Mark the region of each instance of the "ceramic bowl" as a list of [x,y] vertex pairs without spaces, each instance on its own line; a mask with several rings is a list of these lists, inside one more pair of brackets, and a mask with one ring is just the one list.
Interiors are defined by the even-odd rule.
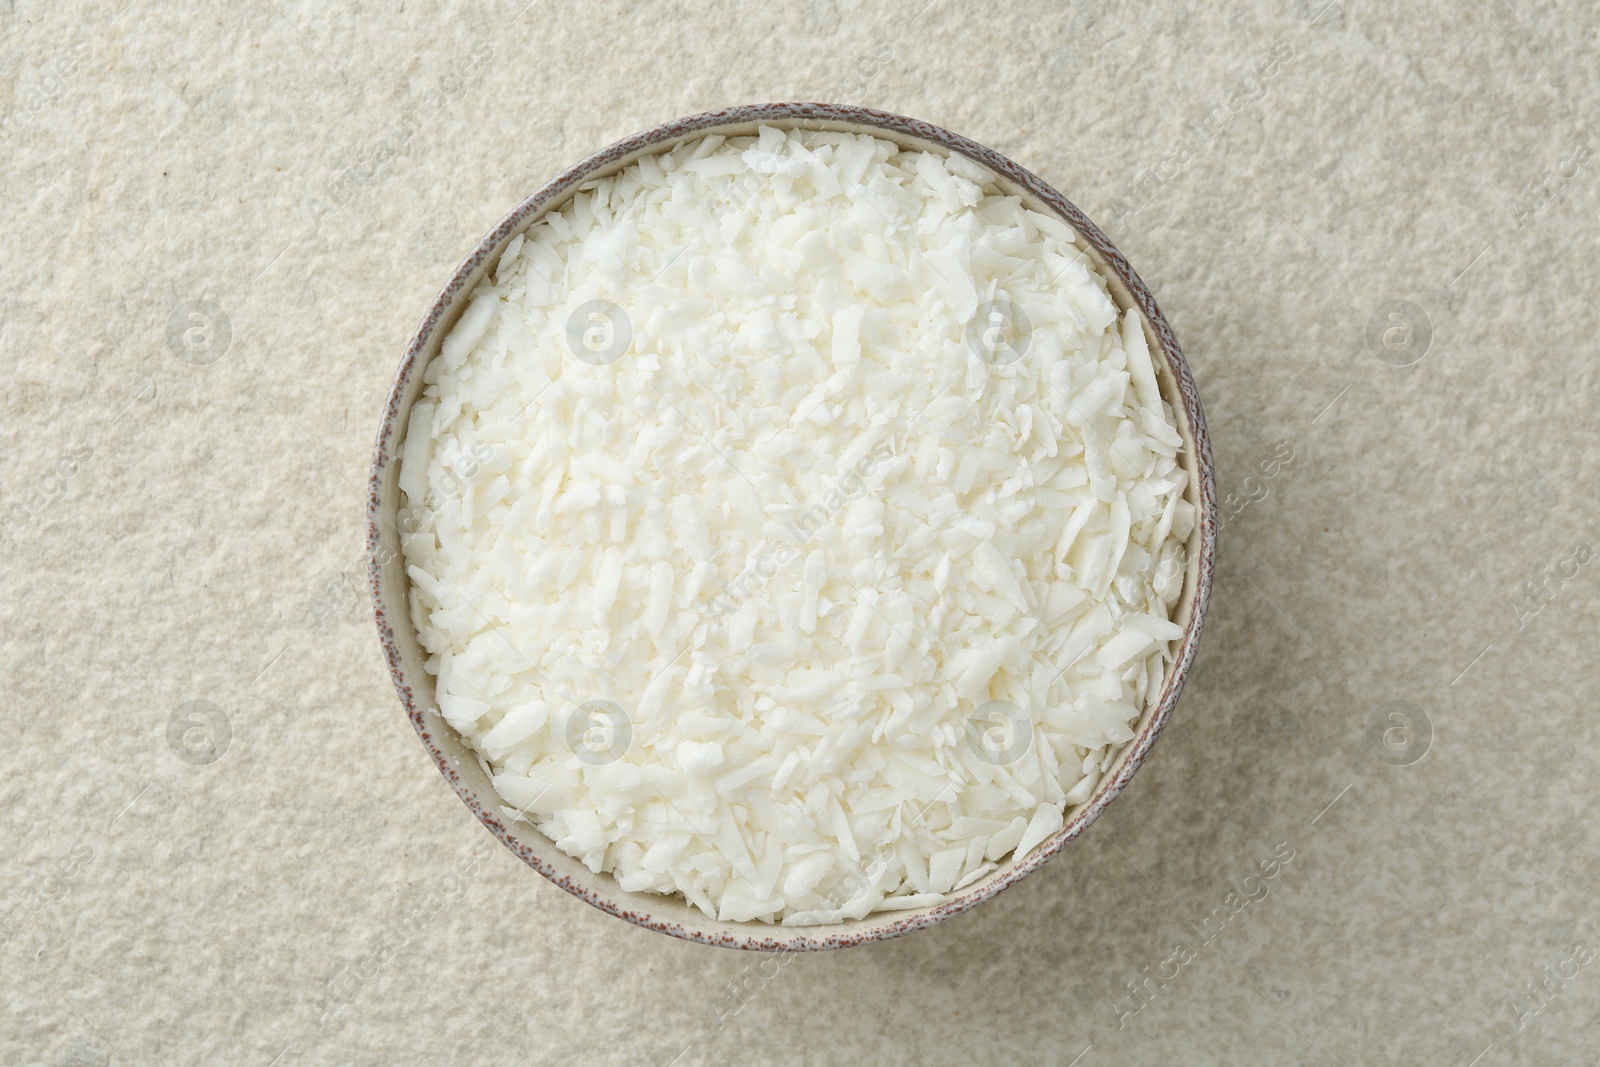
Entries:
[[[467,255],[429,307],[401,360],[382,418],[372,466],[368,506],[371,590],[382,649],[405,711],[432,761],[475,816],[509,849],[550,881],[602,911],[652,930],[699,943],[764,951],[830,949],[889,939],[934,925],[984,903],[1030,874],[1083,834],[1143,764],[1173,711],[1192,661],[1209,597],[1216,530],[1215,491],[1208,438],[1196,387],[1172,331],[1142,280],[1096,225],[1045,181],[991,149],[924,121],[857,107],[800,102],[726,108],[682,118],[621,140],[564,171],[517,206]],[[1081,236],[1119,307],[1139,309],[1164,395],[1173,407],[1186,448],[1182,458],[1191,475],[1189,497],[1198,515],[1187,549],[1186,583],[1173,617],[1184,629],[1162,687],[1089,800],[1068,812],[1063,828],[1019,863],[1014,859],[934,906],[873,915],[834,926],[793,929],[757,922],[721,922],[701,914],[679,897],[623,891],[610,874],[594,874],[527,823],[508,821],[477,756],[437,712],[434,686],[410,619],[408,581],[400,554],[398,462],[410,408],[423,390],[423,373],[483,276],[513,237],[565,203],[582,184],[620,170],[639,158],[709,134],[749,135],[760,125],[869,133],[913,149],[963,155],[991,171],[1008,194],[1021,196],[1032,209],[1059,217]]]

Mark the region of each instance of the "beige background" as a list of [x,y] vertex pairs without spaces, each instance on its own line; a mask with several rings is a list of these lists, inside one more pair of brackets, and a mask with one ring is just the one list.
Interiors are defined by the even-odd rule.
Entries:
[[[0,1060],[19,1063],[970,1063],[997,1057],[1055,1064],[1571,1064],[1592,1062],[1600,995],[1597,913],[1595,650],[1600,539],[1596,403],[1597,15],[1582,5],[1526,2],[1174,4],[749,3],[361,5],[340,13],[282,0],[220,7],[0,2],[0,525],[0,647],[9,753],[0,785]],[[554,889],[489,840],[425,759],[385,677],[360,580],[365,468],[390,375],[427,302],[477,236],[537,185],[595,148],[664,119],[729,103],[820,98],[858,101],[947,125],[1030,166],[1098,219],[1150,283],[1191,358],[1212,428],[1221,490],[1249,503],[1223,528],[1215,598],[1192,682],[1153,760],[1091,833],[1032,878],[972,915],[895,943],[778,962],[684,944],[609,918]],[[1415,303],[1412,359],[1392,367],[1366,341],[1369,318],[1391,299]],[[1225,899],[1279,843],[1295,857],[1235,916]],[[1136,1015],[1126,984],[1161,969],[1182,941],[1194,954]],[[1294,55],[1263,83],[1246,79],[1283,46]],[[1513,1006],[1541,978],[1548,987],[1537,1015]],[[1295,457],[1267,480],[1256,466],[1283,447]],[[189,321],[191,299],[221,310]]]

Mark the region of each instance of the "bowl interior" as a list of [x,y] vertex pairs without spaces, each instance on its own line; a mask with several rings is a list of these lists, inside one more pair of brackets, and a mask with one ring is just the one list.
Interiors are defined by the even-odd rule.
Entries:
[[[1094,224],[1039,178],[981,145],[917,120],[851,107],[811,104],[773,104],[695,115],[623,140],[569,169],[521,204],[478,244],[434,302],[407,350],[389,398],[375,452],[369,500],[370,579],[380,638],[401,702],[439,769],[478,818],[525,862],[568,891],[607,912],[649,928],[695,941],[758,950],[833,948],[892,937],[933,924],[985,901],[1033,870],[1084,831],[1140,766],[1174,706],[1193,656],[1209,594],[1216,522],[1209,442],[1194,385],[1172,332],[1141,280]],[[433,681],[411,622],[409,582],[401,555],[399,465],[410,408],[423,391],[423,372],[484,276],[513,237],[563,205],[587,182],[615,173],[639,158],[709,134],[753,135],[760,125],[869,133],[912,149],[965,155],[994,173],[998,185],[1036,211],[1060,218],[1078,233],[1121,310],[1139,309],[1163,394],[1173,408],[1186,447],[1181,458],[1190,475],[1187,499],[1196,507],[1196,523],[1186,547],[1187,571],[1173,620],[1185,628],[1160,691],[1147,702],[1133,739],[1125,744],[1087,802],[1068,811],[1064,828],[1020,862],[1010,858],[997,870],[935,905],[913,910],[883,913],[829,927],[794,928],[755,922],[721,922],[695,911],[681,897],[623,891],[610,874],[594,874],[526,822],[506,820],[483,762],[438,713]]]

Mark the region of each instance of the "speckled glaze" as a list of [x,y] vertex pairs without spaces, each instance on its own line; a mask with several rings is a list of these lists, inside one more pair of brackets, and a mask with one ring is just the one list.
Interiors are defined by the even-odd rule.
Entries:
[[[1193,659],[1210,595],[1217,523],[1211,450],[1198,394],[1173,332],[1143,282],[1097,226],[1049,184],[993,150],[926,122],[870,109],[812,103],[777,103],[727,108],[681,118],[617,142],[565,171],[522,202],[481,240],[433,301],[404,354],[382,416],[372,467],[368,506],[371,591],[381,646],[402,704],[430,757],[473,814],[525,863],[568,892],[603,911],[649,929],[699,943],[760,951],[833,949],[892,938],[935,925],[988,901],[1035,870],[1085,832],[1143,764],[1174,709]],[[408,583],[400,557],[398,463],[410,407],[422,391],[421,375],[478,283],[512,237],[561,204],[584,182],[613,173],[638,158],[708,134],[752,134],[758,125],[865,132],[917,149],[961,154],[992,171],[1002,185],[1037,209],[1055,214],[1081,235],[1121,308],[1136,307],[1145,321],[1163,391],[1178,416],[1198,519],[1189,543],[1185,588],[1173,615],[1185,630],[1157,700],[1145,709],[1137,730],[1088,802],[1069,812],[1063,829],[1019,863],[1013,861],[935,906],[877,915],[829,927],[791,928],[756,922],[721,922],[708,918],[677,897],[623,891],[609,874],[594,875],[526,823],[508,823],[480,761],[437,713],[433,686],[410,619]]]

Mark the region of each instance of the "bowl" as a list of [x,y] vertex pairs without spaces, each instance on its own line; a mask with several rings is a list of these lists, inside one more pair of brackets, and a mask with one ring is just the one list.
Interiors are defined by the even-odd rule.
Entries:
[[[1139,770],[1172,713],[1196,650],[1211,587],[1217,520],[1210,445],[1195,385],[1172,331],[1142,280],[1096,225],[1047,183],[1009,159],[971,140],[920,120],[858,107],[812,103],[777,103],[727,108],[682,118],[620,140],[563,172],[514,208],[465,258],[427,310],[400,363],[382,417],[372,465],[368,505],[371,592],[381,646],[404,709],[432,761],[474,815],[521,860],[569,893],[617,918],[689,941],[759,951],[833,949],[889,939],[929,927],[974,908],[1028,876],[1082,834]],[[1019,862],[1013,857],[992,873],[932,906],[878,914],[828,927],[791,928],[759,922],[721,922],[696,911],[680,897],[624,891],[610,874],[594,874],[527,823],[508,821],[479,757],[441,717],[409,612],[409,582],[401,555],[399,461],[410,409],[423,390],[423,372],[466,305],[473,290],[513,237],[565,203],[581,185],[624,168],[641,156],[711,134],[750,135],[761,125],[867,133],[913,149],[963,155],[991,171],[1001,187],[1033,209],[1060,218],[1081,236],[1120,310],[1138,308],[1164,396],[1174,409],[1190,479],[1187,497],[1196,509],[1196,524],[1185,547],[1186,575],[1172,618],[1184,629],[1161,688],[1143,711],[1133,739],[1126,742],[1088,800],[1068,811],[1063,828]]]

